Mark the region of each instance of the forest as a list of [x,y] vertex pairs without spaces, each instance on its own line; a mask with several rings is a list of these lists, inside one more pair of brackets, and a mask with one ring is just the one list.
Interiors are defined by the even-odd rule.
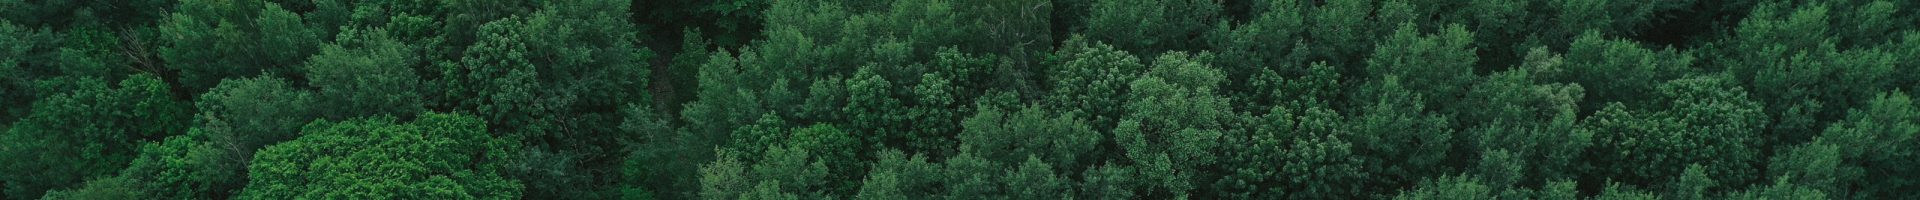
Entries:
[[1900,0],[0,0],[0,199],[979,199],[1778,199],[1920,199],[1920,64],[1920,1]]

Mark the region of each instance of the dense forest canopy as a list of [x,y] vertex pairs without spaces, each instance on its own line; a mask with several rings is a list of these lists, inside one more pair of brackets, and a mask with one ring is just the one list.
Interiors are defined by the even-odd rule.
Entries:
[[1920,2],[1900,0],[0,0],[0,199],[1920,199],[1920,107],[1910,94],[1920,89]]

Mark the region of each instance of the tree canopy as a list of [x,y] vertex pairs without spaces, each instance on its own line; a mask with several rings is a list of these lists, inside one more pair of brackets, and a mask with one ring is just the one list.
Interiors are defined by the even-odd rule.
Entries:
[[575,0],[118,0],[114,1],[0,0],[0,176],[0,199],[1915,199],[1920,180],[1920,107],[1911,96],[1920,86],[1920,3],[1894,0]]

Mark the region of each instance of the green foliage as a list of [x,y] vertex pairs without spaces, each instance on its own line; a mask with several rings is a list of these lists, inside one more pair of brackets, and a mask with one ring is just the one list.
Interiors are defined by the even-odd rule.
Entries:
[[1583,32],[1596,32],[1611,35],[1635,35],[1644,34],[1645,27],[1665,20],[1659,14],[1665,12],[1674,12],[1673,10],[1685,8],[1701,1],[1695,0],[1665,1],[1654,0],[1646,1],[1628,1],[1624,2],[1592,0],[1566,0],[1562,1],[1551,1],[1548,6],[1556,8],[1559,30],[1571,31],[1563,33],[1569,36]]
[[1688,200],[1695,199],[1708,199],[1710,193],[1708,193],[1709,189],[1715,187],[1717,183],[1705,174],[1705,170],[1703,166],[1697,165],[1689,165],[1677,181],[1669,186],[1669,192],[1665,197],[1676,199],[1684,199]]
[[1469,45],[1473,42],[1473,33],[1458,25],[1451,25],[1437,33],[1424,35],[1411,23],[1403,24],[1376,47],[1373,56],[1367,59],[1367,72],[1374,77],[1399,76],[1410,84],[1404,87],[1425,98],[1426,104],[1432,105],[1453,100],[1462,96],[1466,88],[1479,79],[1475,74],[1474,65],[1478,59],[1473,53],[1475,49]]
[[208,0],[183,0],[176,11],[167,16],[159,25],[161,37],[170,45],[161,48],[158,53],[169,65],[179,70],[181,87],[202,91],[215,85],[224,78],[249,77],[261,74],[292,75],[298,64],[317,51],[318,35],[305,24],[298,14],[288,11],[278,4],[259,0],[247,0],[212,2]]
[[1661,83],[1676,78],[1690,70],[1690,64],[1694,59],[1689,55],[1670,49],[1655,50],[1641,47],[1641,44],[1626,40],[1609,39],[1596,32],[1591,31],[1580,35],[1572,42],[1564,58],[1554,58],[1556,62],[1564,63],[1545,76],[1540,78],[1578,84],[1587,90],[1589,99],[1580,104],[1588,112],[1599,109],[1607,103],[1622,102],[1631,105],[1650,105],[1652,97],[1645,92],[1652,90]]
[[0,0],[0,101],[0,154],[0,199],[1356,199],[1917,199],[1920,109],[1906,93],[1920,84],[1920,3],[1888,0],[936,0],[120,0],[114,1]]
[[498,138],[487,132],[487,124],[477,118],[458,114],[425,113],[410,123],[399,123],[390,117],[357,119],[339,122],[317,121],[306,126],[299,139],[267,147],[258,153],[249,169],[250,182],[239,198],[247,199],[334,198],[410,198],[511,199],[521,197],[523,185],[519,181],[505,177],[502,172],[511,166],[519,143],[509,138]]
[[[35,41],[41,40],[42,33],[4,21],[0,21],[0,43],[8,44],[0,47],[0,101],[9,105],[29,104],[38,97],[33,94],[32,74],[27,70],[32,69],[27,65],[32,59],[32,50],[38,45]],[[8,106],[0,109],[0,120],[11,121],[25,115],[30,109],[14,106]]]
[[[170,137],[162,141],[157,141],[143,146],[138,157],[116,178],[139,180],[143,185],[145,195],[154,198],[172,198],[183,199],[206,198],[224,198],[246,185],[246,166],[251,157],[239,157],[226,149],[214,146],[218,144],[207,141],[208,131],[201,129],[191,129],[187,135]],[[249,156],[254,152],[248,151]]]
[[5,193],[9,196],[22,198],[40,196],[47,190],[75,186],[93,177],[108,175],[124,167],[133,159],[141,143],[179,134],[187,125],[189,107],[168,97],[168,86],[151,76],[135,75],[111,87],[104,81],[92,78],[79,78],[73,84],[74,90],[52,95],[33,103],[33,113],[13,124],[0,139],[0,170],[19,173],[6,173],[0,177],[7,187]]
[[1728,53],[1738,60],[1728,62],[1727,70],[1754,88],[1768,88],[1763,90],[1755,90],[1754,96],[1765,103],[1768,113],[1776,116],[1779,123],[1774,132],[1782,133],[1776,140],[1782,143],[1801,143],[1811,138],[1821,128],[1818,122],[1841,119],[1844,110],[1861,104],[1874,94],[1888,88],[1894,69],[1895,55],[1880,49],[1843,47],[1836,35],[1845,34],[1851,27],[1833,25],[1835,15],[1829,6],[1806,6],[1790,9],[1774,4],[1762,4],[1755,9],[1749,18],[1740,23],[1731,42],[1733,48],[1743,50]]
[[1183,52],[1173,52],[1161,55],[1154,63],[1154,67],[1139,79],[1132,82],[1126,108],[1130,114],[1113,129],[1113,139],[1124,151],[1124,156],[1141,169],[1139,177],[1147,180],[1143,182],[1144,196],[1159,198],[1187,198],[1196,184],[1206,182],[1208,177],[1198,177],[1193,172],[1216,164],[1221,139],[1231,124],[1237,124],[1241,117],[1232,112],[1226,98],[1217,94],[1219,85],[1225,78],[1221,71],[1205,64],[1211,54],[1190,55]]
[[1220,20],[1222,9],[1220,1],[1206,0],[1114,0],[1110,1],[1095,1],[1091,6],[1091,12],[1086,20],[1086,32],[1091,39],[1107,42],[1127,51],[1153,55],[1167,51],[1192,50],[1201,44],[1200,37]]
[[1835,198],[1878,197],[1898,197],[1909,196],[1895,191],[1916,186],[1911,181],[1900,177],[1915,174],[1914,170],[1899,166],[1911,163],[1915,155],[1912,150],[1918,147],[1913,141],[1920,132],[1915,123],[1920,123],[1920,111],[1906,94],[1899,92],[1881,94],[1869,101],[1867,108],[1852,111],[1846,120],[1836,122],[1812,142],[1803,146],[1791,148],[1785,155],[1776,155],[1769,169],[1773,176],[1787,177],[1794,185],[1821,190]]
[[[1700,164],[1709,169],[1706,174],[1725,184],[1743,185],[1759,177],[1752,168],[1760,155],[1760,129],[1767,121],[1758,103],[1748,99],[1744,89],[1729,84],[1725,76],[1687,77],[1660,85],[1661,99],[1670,105],[1656,112],[1628,111],[1623,104],[1610,104],[1587,119],[1588,123],[1584,128],[1597,134],[1593,151],[1588,151],[1591,165],[1600,173],[1588,175],[1595,181],[1605,178],[1632,183],[1668,183],[1690,164]],[[1697,149],[1697,151],[1683,151],[1677,149]]]
[[1016,170],[1004,177],[1008,194],[1007,199],[1058,199],[1067,198],[1070,184],[1070,180],[1054,173],[1053,166],[1038,158],[1030,156],[1027,160],[1020,163]]
[[1424,183],[1416,189],[1410,192],[1403,193],[1392,198],[1398,200],[1450,200],[1483,199],[1491,198],[1493,194],[1491,189],[1487,186],[1480,183],[1476,180],[1468,177],[1459,176],[1441,177],[1435,181]]
[[1746,191],[1736,192],[1730,195],[1729,198],[1734,199],[1771,199],[1794,200],[1816,200],[1829,199],[1824,192],[1817,190],[1796,185],[1789,183],[1789,179],[1777,180],[1775,184],[1767,186],[1757,186]]
[[146,187],[152,189],[146,195],[157,198],[222,198],[246,185],[247,179],[245,172],[256,151],[266,146],[299,137],[299,127],[318,117],[314,110],[314,98],[310,92],[293,88],[283,80],[273,77],[259,77],[227,80],[198,98],[196,106],[201,113],[197,117],[198,126],[189,129],[185,135],[168,137],[164,140],[147,143],[139,150],[139,154],[126,169],[120,172],[121,177],[143,181]]
[[979,156],[1001,163],[1015,163],[1026,162],[1018,158],[1027,157],[1031,160],[1051,161],[1052,165],[1077,167],[1084,160],[1093,160],[1095,155],[1090,153],[1101,138],[1100,134],[1091,130],[1082,120],[1062,114],[1052,113],[1035,106],[1024,106],[1015,111],[1004,111],[994,106],[980,105],[975,115],[962,122],[966,130],[958,135],[961,144],[960,152]]
[[832,188],[834,192],[851,191],[858,181],[858,177],[867,172],[860,170],[865,168],[867,163],[858,159],[861,154],[860,141],[849,133],[834,126],[823,124],[818,124],[801,128],[793,128],[791,138],[786,140],[788,148],[810,151],[816,159],[825,163],[830,175],[827,184],[822,186]]
[[[482,27],[482,39],[469,48],[458,64],[442,64],[442,85],[447,87],[442,97],[455,101],[456,107],[474,110],[490,122],[516,128],[535,124],[538,117],[545,116],[553,108],[561,106],[551,101],[541,101],[537,93],[542,86],[532,57],[536,54],[532,52],[525,38],[532,34],[521,28],[527,26],[522,18],[511,18],[503,20],[491,22]],[[525,132],[542,133],[537,130]]]
[[1370,195],[1361,189],[1369,175],[1362,168],[1362,159],[1355,156],[1353,144],[1342,139],[1351,136],[1343,127],[1345,120],[1337,113],[1323,107],[1294,108],[1276,107],[1265,115],[1255,119],[1246,135],[1230,135],[1223,140],[1224,151],[1222,165],[1232,171],[1214,183],[1213,187],[1225,196],[1237,198],[1270,197],[1307,198],[1361,198]]
[[[1325,60],[1335,66],[1360,66],[1368,63],[1369,50],[1375,49],[1374,41],[1378,39],[1380,33],[1387,33],[1389,28],[1398,25],[1388,19],[1386,23],[1376,23],[1370,19],[1380,6],[1376,1],[1329,1],[1308,12],[1313,15],[1306,20],[1312,23],[1309,27],[1309,41],[1305,46],[1314,54],[1315,60]],[[1359,70],[1341,70],[1346,74],[1354,74]],[[1347,67],[1347,69],[1364,69],[1357,67]],[[1316,47],[1325,49],[1311,49]]]
[[[679,198],[684,196],[682,191],[690,191],[697,186],[688,183],[694,182],[699,165],[688,160],[702,160],[696,152],[712,150],[691,147],[709,147],[706,145],[692,144],[691,134],[674,129],[660,112],[643,105],[629,105],[622,111],[625,118],[619,127],[628,138],[624,142],[631,144],[632,150],[622,163],[623,186],[629,191],[651,191],[642,196],[668,198]],[[637,197],[623,195],[623,198],[632,199]]]
[[1366,173],[1376,176],[1397,178],[1377,178],[1369,185],[1373,187],[1398,187],[1402,185],[1410,185],[1421,177],[1435,177],[1448,170],[1442,163],[1447,157],[1455,138],[1447,117],[1427,112],[1424,103],[1427,98],[1404,85],[1398,76],[1389,75],[1362,88],[1361,94],[1355,100],[1363,103],[1357,116],[1348,119],[1348,129],[1352,131],[1351,141],[1354,145],[1354,154],[1364,160]]
[[175,0],[140,0],[118,1],[35,1],[14,0],[10,1],[0,1],[0,8],[15,12],[0,14],[0,19],[8,20],[32,26],[72,24],[104,24],[116,27],[128,27],[147,26],[164,16],[174,5]]
[[1630,186],[1624,186],[1618,183],[1610,183],[1596,196],[1592,198],[1596,200],[1633,200],[1656,199],[1660,197],[1652,193],[1646,192]]
[[939,176],[940,170],[937,165],[930,164],[925,156],[917,156],[909,157],[898,151],[885,151],[877,153],[874,165],[857,193],[853,195],[854,199],[870,199],[874,200],[887,199],[922,199],[933,198],[929,192],[921,189],[941,181],[931,177]]
[[1049,70],[1050,93],[1047,98],[1052,107],[1077,110],[1086,113],[1095,130],[1109,130],[1122,114],[1123,95],[1127,93],[1128,84],[1138,76],[1135,72],[1148,70],[1136,57],[1109,45],[1091,41],[1083,37],[1077,37],[1068,40],[1054,55],[1051,60],[1056,63]]
[[335,43],[322,46],[319,53],[306,62],[305,69],[309,85],[318,88],[317,97],[328,110],[327,116],[337,119],[350,117],[382,115],[399,116],[422,111],[422,82],[411,67],[419,64],[415,48],[390,37],[387,31],[378,29],[366,31],[348,29],[342,32]]
[[205,131],[206,140],[230,149],[226,154],[242,162],[251,156],[255,149],[297,137],[300,127],[316,117],[314,113],[315,98],[312,92],[293,88],[284,80],[272,77],[259,77],[255,78],[231,79],[201,95],[195,105],[201,113],[198,118],[199,128]]
[[60,191],[51,191],[40,199],[65,200],[69,199],[90,200],[133,199],[139,199],[147,197],[141,193],[145,189],[136,181],[129,178],[105,178],[88,181],[81,189]]
[[1469,92],[1469,106],[1475,108],[1461,113],[1462,121],[1478,124],[1462,133],[1462,141],[1484,153],[1499,152],[1511,153],[1513,166],[1501,165],[1500,171],[1514,171],[1514,177],[1483,175],[1490,186],[1512,186],[1516,184],[1535,186],[1554,180],[1575,178],[1581,167],[1577,162],[1580,156],[1594,142],[1595,132],[1579,129],[1577,118],[1579,111],[1578,104],[1583,98],[1584,88],[1577,84],[1539,84],[1534,76],[1556,70],[1557,64],[1550,61],[1533,63],[1513,70],[1496,73]]
[[827,168],[824,162],[810,158],[809,151],[802,149],[790,149],[782,147],[773,147],[766,152],[763,157],[759,158],[759,163],[750,165],[741,162],[741,158],[728,152],[720,152],[720,159],[700,167],[700,177],[701,189],[698,197],[704,199],[795,199],[803,196],[812,199],[824,194],[817,193],[827,174]]

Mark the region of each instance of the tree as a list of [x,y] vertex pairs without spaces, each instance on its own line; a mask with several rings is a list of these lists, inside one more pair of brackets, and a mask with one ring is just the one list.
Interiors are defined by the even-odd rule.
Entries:
[[1367,61],[1367,72],[1373,77],[1397,76],[1412,84],[1403,86],[1426,99],[1424,103],[1440,110],[1447,109],[1446,104],[1440,103],[1452,101],[1463,96],[1465,90],[1480,78],[1474,74],[1475,64],[1478,59],[1474,53],[1475,49],[1470,46],[1473,41],[1473,34],[1460,25],[1451,25],[1436,33],[1423,36],[1415,25],[1409,23],[1403,24],[1390,36],[1379,44],[1372,55]]
[[[5,74],[0,76],[0,99],[9,105],[29,104],[34,100],[39,99],[33,93],[31,81],[34,78],[28,70],[32,69],[27,65],[35,52],[30,51],[40,44],[34,41],[41,41],[42,33],[7,22],[0,20],[0,43],[9,44],[0,47],[0,74]],[[31,111],[27,109],[10,106],[0,109],[0,121],[11,121]]]
[[828,170],[828,176],[823,185],[830,194],[851,194],[857,189],[858,183],[870,163],[860,159],[863,154],[860,140],[847,132],[829,124],[817,124],[809,126],[793,128],[791,136],[786,141],[785,146],[795,150],[807,150],[817,160],[824,163]]
[[255,78],[230,79],[200,96],[195,105],[201,113],[197,115],[197,126],[190,128],[185,135],[175,136],[144,144],[135,158],[127,168],[119,172],[119,177],[135,180],[150,189],[145,195],[155,198],[224,198],[247,184],[246,171],[257,150],[269,145],[293,139],[299,136],[299,127],[319,117],[314,110],[314,98],[310,92],[293,88],[283,80],[269,75]]
[[[141,191],[145,196],[153,198],[226,198],[246,185],[246,166],[251,157],[239,157],[225,148],[218,147],[207,139],[209,134],[203,129],[191,129],[187,135],[171,137],[142,146],[138,157],[125,169],[113,178],[130,180],[140,185]],[[87,185],[86,189],[114,189],[112,188],[91,188],[110,185]],[[252,151],[246,153],[252,155]]]
[[1718,184],[1706,175],[1704,167],[1696,164],[1687,167],[1679,178],[1669,186],[1669,193],[1665,196],[1669,198],[1688,200],[1697,199],[1708,199],[1711,194],[1707,192]]
[[1223,141],[1222,165],[1225,170],[1222,178],[1211,185],[1221,195],[1233,198],[1296,198],[1315,199],[1362,198],[1368,196],[1362,189],[1369,176],[1360,158],[1354,156],[1354,144],[1343,139],[1352,135],[1343,128],[1346,120],[1332,110],[1322,107],[1296,108],[1277,106],[1249,125],[1251,130],[1228,136]]
[[961,153],[969,153],[1000,163],[1019,163],[1026,162],[1018,158],[1027,157],[1041,161],[1051,161],[1052,165],[1065,167],[1060,170],[1075,171],[1082,162],[1097,159],[1096,154],[1089,153],[1103,137],[1099,133],[1095,132],[1081,120],[1065,114],[1054,113],[1033,105],[1023,106],[1016,111],[1004,111],[1000,108],[989,105],[978,105],[976,114],[962,122],[965,130],[959,134]]
[[1184,51],[1193,50],[1203,44],[1200,37],[1220,20],[1222,6],[1219,1],[1207,0],[1118,0],[1114,1],[1096,1],[1091,6],[1091,12],[1086,20],[1085,28],[1089,38],[1115,45],[1121,49],[1146,55],[1155,55],[1167,51]]
[[[1221,26],[1209,34],[1209,43],[1211,48],[1218,53],[1217,63],[1228,76],[1225,89],[1228,93],[1238,99],[1242,99],[1252,104],[1261,104],[1271,101],[1282,101],[1271,99],[1262,99],[1264,94],[1273,93],[1261,89],[1274,87],[1266,84],[1279,84],[1263,82],[1273,78],[1303,76],[1309,73],[1305,60],[1310,51],[1305,44],[1307,6],[1292,0],[1261,1],[1268,7],[1257,14],[1251,21],[1235,26]],[[1265,105],[1246,105],[1256,107]]]
[[77,78],[72,84],[74,90],[51,95],[34,103],[32,113],[11,125],[0,142],[0,171],[19,172],[0,175],[0,182],[5,182],[7,196],[18,198],[40,197],[47,190],[74,186],[92,178],[107,175],[124,167],[132,160],[141,143],[179,134],[186,129],[189,107],[168,97],[167,84],[149,75],[134,75],[111,87],[104,81],[93,78]]
[[642,104],[628,105],[623,112],[625,118],[620,127],[624,134],[630,137],[622,143],[628,143],[631,149],[624,161],[621,171],[625,188],[623,193],[640,193],[638,194],[623,194],[622,199],[646,199],[652,197],[658,197],[664,199],[689,198],[686,191],[696,191],[699,185],[694,185],[700,164],[691,160],[699,160],[697,151],[712,151],[711,146],[688,143],[697,139],[683,130],[677,130],[667,117],[662,115],[662,111],[655,110]]
[[911,121],[906,113],[907,105],[903,100],[894,97],[894,83],[879,75],[874,66],[863,67],[846,80],[847,104],[842,110],[853,129],[870,131],[867,137],[863,139],[866,143],[882,147],[899,149],[910,152],[939,152],[945,144],[950,143],[921,131],[914,130],[905,125]]
[[303,127],[303,136],[298,139],[267,147],[259,152],[249,168],[250,182],[238,197],[247,199],[328,198],[426,198],[507,199],[520,198],[524,187],[519,181],[507,178],[504,173],[514,160],[519,143],[509,138],[498,138],[487,132],[487,125],[478,118],[456,114],[425,113],[409,123],[398,123],[393,117],[363,118],[337,122],[320,120]]
[[1309,60],[1324,60],[1331,66],[1341,66],[1340,74],[1363,74],[1360,66],[1367,65],[1370,50],[1376,49],[1375,40],[1393,26],[1392,22],[1382,23],[1374,21],[1374,13],[1385,9],[1374,1],[1330,1],[1309,10],[1308,28],[1321,31],[1308,31],[1308,43],[1302,46],[1310,49],[1313,55]]
[[1769,177],[1774,177],[1777,182],[1813,189],[1841,192],[1832,194],[1844,198],[1847,193],[1841,188],[1848,188],[1850,184],[1865,176],[1864,171],[1854,166],[1847,165],[1840,154],[1840,148],[1824,141],[1787,148],[1784,153],[1773,156],[1772,161],[1768,166]]
[[1671,183],[1690,163],[1705,166],[1707,176],[1727,185],[1743,185],[1759,177],[1753,169],[1760,155],[1760,136],[1757,132],[1767,121],[1758,103],[1748,98],[1744,89],[1731,84],[1724,75],[1682,78],[1659,85],[1660,101],[1668,102],[1668,106],[1656,111],[1630,111],[1621,103],[1612,103],[1587,119],[1583,128],[1596,133],[1613,133],[1595,135],[1595,144],[1585,157],[1596,171],[1587,173],[1585,180],[1614,180],[1630,183]]
[[1021,163],[1004,178],[1009,199],[1060,199],[1068,197],[1071,184],[1071,180],[1054,173],[1053,166],[1037,157],[1031,156]]
[[1558,19],[1557,30],[1563,30],[1566,37],[1589,32],[1611,35],[1630,36],[1649,34],[1645,27],[1665,22],[1660,14],[1686,8],[1699,1],[1690,0],[1684,1],[1649,1],[1615,2],[1588,0],[1552,1],[1549,6],[1555,8]]
[[720,152],[721,158],[711,163],[701,166],[701,191],[699,196],[703,199],[755,199],[771,197],[775,199],[792,199],[802,197],[813,199],[826,194],[818,193],[828,170],[825,164],[819,160],[810,158],[809,152],[803,149],[790,149],[783,147],[772,147],[757,163],[751,164],[743,163],[738,156],[729,152]]
[[1488,186],[1482,184],[1476,179],[1464,176],[1450,176],[1437,179],[1434,181],[1424,183],[1414,191],[1402,193],[1392,199],[1399,200],[1450,200],[1483,199],[1492,198],[1494,194],[1493,190]]
[[1920,135],[1920,110],[1904,92],[1881,93],[1869,102],[1866,108],[1851,111],[1847,119],[1835,122],[1809,144],[1792,148],[1784,155],[1776,155],[1768,171],[1776,171],[1775,176],[1787,177],[1794,185],[1823,190],[1833,198],[1901,198],[1910,196],[1895,191],[1916,186],[1906,175],[1916,174],[1914,170],[1898,167],[1912,162],[1916,155],[1912,150],[1920,146],[1914,143],[1916,135]]
[[1777,180],[1775,184],[1768,186],[1757,186],[1746,191],[1736,192],[1730,195],[1729,198],[1738,199],[1772,199],[1795,200],[1814,200],[1829,199],[1824,192],[1790,183],[1789,180]]
[[317,98],[330,109],[326,116],[335,119],[379,115],[399,116],[422,111],[422,82],[412,67],[420,64],[414,46],[408,45],[389,36],[387,31],[381,29],[363,30],[348,29],[341,32],[334,43],[322,46],[319,53],[307,61],[304,69],[308,78],[308,84],[318,88]]
[[200,112],[198,127],[206,132],[205,141],[222,149],[228,149],[225,154],[232,157],[225,160],[242,163],[251,158],[255,150],[268,145],[292,139],[299,136],[299,127],[319,117],[314,111],[315,99],[311,92],[294,88],[284,80],[269,76],[252,78],[231,79],[201,95],[195,105]]
[[[438,62],[437,79],[430,84],[447,92],[437,95],[438,109],[470,111],[494,125],[491,130],[520,137],[526,142],[528,158],[546,163],[518,170],[515,178],[527,181],[528,198],[609,198],[618,190],[603,183],[613,181],[626,156],[620,155],[624,136],[617,127],[622,121],[618,110],[630,104],[653,101],[646,92],[653,52],[640,46],[642,37],[630,19],[632,2],[625,0],[543,2],[536,6],[517,7],[537,2],[449,2],[449,6],[469,13],[473,20],[488,20],[478,26],[471,38],[472,43],[458,43],[464,39],[450,33],[446,38],[450,44],[468,44],[455,62]],[[519,14],[514,11],[532,11]]]
[[1862,104],[1875,93],[1884,90],[1890,82],[1895,60],[1894,55],[1879,49],[1851,48],[1837,44],[1836,29],[1830,25],[1833,20],[1828,6],[1805,6],[1788,9],[1785,5],[1762,4],[1736,28],[1730,49],[1740,49],[1728,54],[1738,61],[1728,62],[1727,71],[1732,72],[1735,78],[1755,88],[1768,88],[1754,91],[1754,97],[1764,103],[1768,113],[1776,117],[1772,132],[1781,135],[1770,139],[1776,143],[1801,143],[1811,138],[1821,127],[1819,122],[1841,119],[1845,108],[1851,108]]
[[716,153],[721,154],[720,158],[711,163],[701,165],[699,171],[700,192],[698,193],[700,198],[709,200],[726,199],[737,199],[742,191],[748,190],[749,185],[755,182],[746,175],[747,167],[735,156],[723,153]]
[[1389,75],[1364,87],[1354,100],[1361,103],[1360,111],[1348,119],[1347,125],[1352,135],[1347,139],[1354,144],[1354,155],[1362,158],[1369,175],[1392,178],[1379,178],[1368,184],[1372,187],[1385,187],[1394,188],[1413,184],[1415,180],[1440,176],[1439,172],[1448,171],[1442,163],[1447,157],[1455,138],[1453,130],[1448,122],[1449,118],[1427,112],[1425,96],[1403,85],[1399,76]]
[[1589,98],[1580,104],[1582,113],[1589,113],[1611,102],[1621,102],[1631,105],[1653,105],[1646,100],[1654,99],[1645,92],[1652,90],[1661,83],[1687,73],[1694,58],[1686,54],[1670,49],[1654,49],[1642,48],[1640,44],[1629,40],[1619,39],[1608,39],[1598,32],[1588,31],[1574,39],[1561,62],[1559,73],[1552,73],[1538,78],[1545,80],[1552,80],[1561,82],[1576,83],[1586,89]]
[[1217,95],[1219,84],[1226,79],[1221,71],[1206,64],[1212,55],[1205,53],[1193,55],[1182,52],[1171,52],[1157,58],[1152,69],[1143,76],[1131,83],[1126,106],[1129,115],[1114,128],[1113,139],[1124,151],[1125,158],[1141,169],[1139,176],[1145,180],[1141,195],[1153,197],[1184,198],[1200,183],[1210,182],[1210,178],[1197,173],[1216,165],[1221,138],[1244,118],[1232,112],[1226,97]]
[[871,170],[863,181],[861,188],[853,197],[857,199],[924,199],[935,198],[931,192],[924,189],[944,181],[932,177],[941,177],[942,170],[939,165],[928,163],[926,156],[916,155],[909,157],[901,152],[893,150],[888,150],[877,153],[875,161]]
[[734,128],[742,126],[761,116],[763,111],[755,93],[742,86],[739,64],[731,53],[719,52],[702,65],[699,71],[700,89],[696,93],[699,100],[687,103],[683,109],[681,116],[688,124],[686,126],[694,137],[695,141],[686,141],[693,145],[719,145],[727,141]]
[[[1533,60],[1527,65],[1507,71],[1495,73],[1469,91],[1467,101],[1462,104],[1476,109],[1462,111],[1460,123],[1473,127],[1462,132],[1462,145],[1481,153],[1500,151],[1509,153],[1518,168],[1501,170],[1515,170],[1517,177],[1504,177],[1489,175],[1481,175],[1486,184],[1498,187],[1543,186],[1551,181],[1576,178],[1581,167],[1578,163],[1581,155],[1592,143],[1596,133],[1578,128],[1579,103],[1584,98],[1584,89],[1581,85],[1560,83],[1546,84],[1538,83],[1536,76],[1557,70],[1558,62]],[[1537,59],[1540,55],[1529,56]]]
[[537,55],[528,45],[525,20],[521,18],[510,18],[487,23],[482,29],[481,39],[468,49],[457,64],[442,63],[440,85],[447,88],[441,97],[446,98],[456,108],[473,110],[488,122],[501,125],[505,129],[521,135],[545,134],[539,130],[522,130],[530,128],[545,128],[538,118],[550,115],[551,110],[561,106],[558,102],[542,99],[540,88],[545,88],[540,80],[532,57]]
[[1076,37],[1070,39],[1053,54],[1053,67],[1049,69],[1048,78],[1051,90],[1046,98],[1052,107],[1083,112],[1096,130],[1102,131],[1111,130],[1113,126],[1123,115],[1123,104],[1122,99],[1128,91],[1128,84],[1139,75],[1133,72],[1148,70],[1136,57],[1107,44],[1093,41],[1083,37]]
[[225,2],[209,2],[205,0],[182,0],[176,10],[161,21],[160,32],[171,46],[164,46],[158,51],[161,57],[180,72],[179,80],[182,87],[198,92],[214,86],[223,79],[234,77],[249,77],[261,74],[292,75],[297,65],[315,52],[320,41],[314,31],[309,28],[297,14],[282,8],[279,4],[257,0],[245,0]]
[[1601,200],[1624,200],[1647,199],[1655,199],[1660,197],[1652,193],[1640,190],[1631,186],[1627,186],[1616,183],[1608,183],[1605,189],[1592,199]]
[[136,199],[147,198],[142,193],[145,189],[135,180],[124,178],[112,177],[114,178],[102,178],[89,181],[81,189],[52,191],[46,194],[42,199],[50,199],[59,200],[70,199],[93,200],[128,199]]
[[137,0],[133,1],[22,1],[0,2],[0,8],[6,8],[15,12],[0,14],[0,19],[8,20],[31,26],[53,26],[73,24],[105,24],[118,28],[147,26],[164,16],[173,5],[174,0]]

